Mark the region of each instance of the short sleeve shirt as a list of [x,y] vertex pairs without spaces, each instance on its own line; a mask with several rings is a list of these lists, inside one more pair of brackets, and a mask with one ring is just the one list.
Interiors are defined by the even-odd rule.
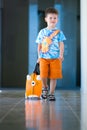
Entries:
[[[62,42],[65,40],[66,40],[66,38],[62,31],[58,31],[60,32],[52,38],[52,42],[49,46],[49,50],[48,51],[44,53],[43,53],[41,50],[39,54],[39,58],[52,59],[60,58],[59,57],[60,52],[59,48],[59,44],[57,43]],[[48,37],[56,30],[58,29],[56,28],[55,28],[51,30],[50,30],[46,28],[42,29],[41,29],[37,37],[36,42],[36,43],[41,44],[42,44],[43,39],[44,37]]]

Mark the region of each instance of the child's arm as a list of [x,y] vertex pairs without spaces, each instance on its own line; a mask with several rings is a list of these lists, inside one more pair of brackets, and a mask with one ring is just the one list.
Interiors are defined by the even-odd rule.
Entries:
[[39,62],[39,54],[42,47],[42,45],[40,44],[38,44],[38,58],[37,62]]
[[59,58],[63,61],[64,59],[64,55],[63,57],[64,51],[64,43],[62,42],[59,43],[60,50],[60,54]]

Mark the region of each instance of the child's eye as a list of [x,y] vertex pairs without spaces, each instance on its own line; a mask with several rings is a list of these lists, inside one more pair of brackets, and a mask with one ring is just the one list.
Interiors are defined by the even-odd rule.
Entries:
[[53,17],[50,17],[50,21],[52,18]]
[[53,19],[56,20],[56,17],[52,18],[53,17],[48,18],[51,20]]

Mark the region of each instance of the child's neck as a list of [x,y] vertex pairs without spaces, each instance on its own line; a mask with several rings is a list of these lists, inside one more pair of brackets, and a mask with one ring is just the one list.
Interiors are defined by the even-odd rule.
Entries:
[[56,27],[47,26],[47,29],[51,30],[55,28]]

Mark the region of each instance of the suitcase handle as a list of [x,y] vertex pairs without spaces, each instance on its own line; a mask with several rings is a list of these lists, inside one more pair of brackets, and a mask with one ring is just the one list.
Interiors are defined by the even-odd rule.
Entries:
[[35,68],[33,72],[34,73],[38,75],[40,75],[39,63],[36,63]]

